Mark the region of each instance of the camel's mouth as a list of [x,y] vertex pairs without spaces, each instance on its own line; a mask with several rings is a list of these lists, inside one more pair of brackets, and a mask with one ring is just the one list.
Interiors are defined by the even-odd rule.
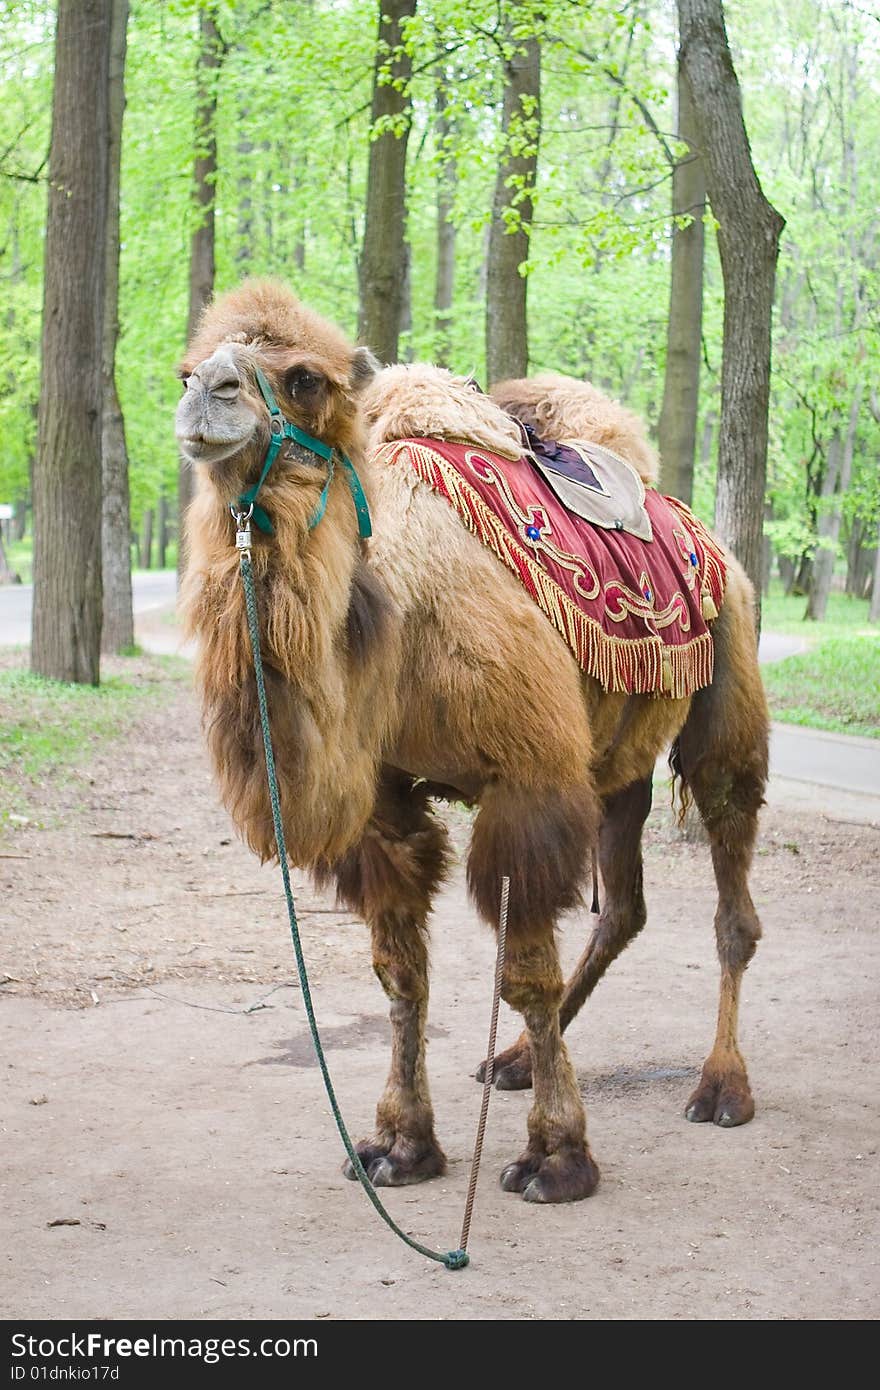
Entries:
[[241,452],[249,442],[252,436],[253,432],[239,439],[222,441],[207,440],[199,436],[189,436],[178,435],[178,445],[181,453],[189,463],[211,466],[226,461]]

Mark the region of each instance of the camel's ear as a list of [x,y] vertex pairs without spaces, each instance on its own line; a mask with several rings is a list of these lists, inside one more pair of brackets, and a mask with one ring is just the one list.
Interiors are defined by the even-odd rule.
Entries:
[[354,350],[351,361],[349,378],[351,387],[356,391],[360,391],[365,388],[378,372],[382,370],[380,362],[369,348],[365,346],[358,346]]

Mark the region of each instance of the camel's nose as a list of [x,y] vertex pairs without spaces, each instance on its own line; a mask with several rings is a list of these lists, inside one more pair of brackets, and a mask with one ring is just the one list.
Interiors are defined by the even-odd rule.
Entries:
[[220,348],[193,371],[192,378],[206,395],[228,401],[237,398],[241,388],[241,377],[232,353]]

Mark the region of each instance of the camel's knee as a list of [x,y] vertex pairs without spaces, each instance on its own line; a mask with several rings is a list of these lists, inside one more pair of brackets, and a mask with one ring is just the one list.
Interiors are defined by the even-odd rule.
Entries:
[[763,804],[766,785],[766,770],[760,766],[754,768],[746,758],[738,765],[722,762],[711,764],[703,763],[686,777],[712,844],[735,859],[745,848],[750,853],[756,832],[759,812]]
[[640,892],[631,902],[623,907],[613,902],[606,902],[590,939],[588,949],[590,958],[606,957],[613,959],[641,932],[647,921],[647,911],[643,896]]
[[555,943],[552,938],[529,941],[517,940],[515,935],[508,938],[502,981],[502,997],[509,1006],[524,1015],[531,1032],[536,1027],[542,1027],[542,1020],[557,1017],[563,990],[563,980]]
[[762,935],[761,924],[750,898],[746,892],[745,899],[733,905],[721,902],[716,914],[715,923],[717,950],[721,964],[735,974],[741,973],[748,965],[755,953],[757,945]]
[[511,933],[534,930],[535,924],[552,923],[562,913],[578,905],[589,864],[590,847],[595,843],[598,814],[596,798],[591,788],[579,785],[562,788],[534,790],[497,784],[485,791],[476,820],[468,864],[468,884],[479,911],[493,926],[498,924],[502,877],[510,878],[508,922]]
[[428,952],[426,939],[422,929],[411,925],[403,929],[397,919],[380,920],[372,925],[372,967],[392,1006],[392,1020],[395,1008],[425,1002],[428,996]]

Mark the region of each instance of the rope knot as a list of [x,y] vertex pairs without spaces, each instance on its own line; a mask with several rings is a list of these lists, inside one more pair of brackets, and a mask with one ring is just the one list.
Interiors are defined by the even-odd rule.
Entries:
[[444,1258],[443,1262],[446,1268],[453,1271],[462,1269],[468,1266],[469,1262],[469,1256],[466,1250],[462,1249],[447,1252]]

